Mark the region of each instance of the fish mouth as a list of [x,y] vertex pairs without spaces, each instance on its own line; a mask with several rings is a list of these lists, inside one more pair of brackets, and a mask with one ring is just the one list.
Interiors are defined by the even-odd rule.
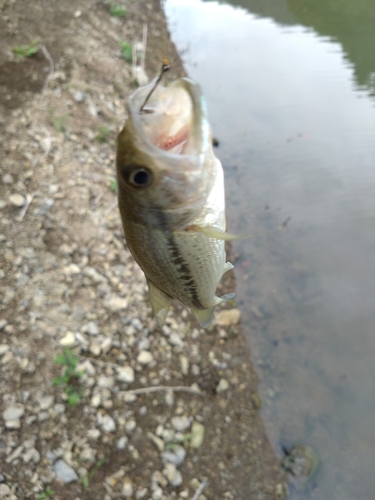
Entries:
[[[129,111],[131,115],[139,136],[143,138],[143,142],[157,149],[170,155],[199,155],[208,150],[211,134],[206,113],[204,100],[200,86],[187,78],[180,78],[171,83],[167,88],[158,84],[155,88],[156,80],[135,92],[129,102]],[[151,95],[148,94],[154,88]]]

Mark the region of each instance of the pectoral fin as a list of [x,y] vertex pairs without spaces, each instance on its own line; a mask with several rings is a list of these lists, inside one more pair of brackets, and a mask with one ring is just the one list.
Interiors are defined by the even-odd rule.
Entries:
[[154,284],[154,283],[147,279],[151,304],[157,325],[161,328],[164,324],[170,305],[172,298]]
[[227,241],[245,238],[246,236],[245,235],[241,236],[234,235],[226,232],[216,227],[212,226],[201,226],[195,225],[189,227],[189,231],[190,230],[203,233],[208,237]]
[[206,328],[209,326],[213,319],[214,312],[215,306],[213,307],[208,309],[198,310],[192,310],[192,312],[201,326],[202,328]]

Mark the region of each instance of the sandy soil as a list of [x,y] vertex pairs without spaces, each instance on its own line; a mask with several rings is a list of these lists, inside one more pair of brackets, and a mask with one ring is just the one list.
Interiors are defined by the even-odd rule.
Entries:
[[[185,73],[170,39],[159,1],[117,1],[127,9],[125,17],[112,16],[110,2],[37,0],[32,2],[0,0],[0,158],[0,280],[0,498],[109,499],[115,498],[186,499],[278,499],[286,497],[285,475],[266,438],[258,410],[261,403],[257,390],[257,383],[234,303],[221,313],[210,332],[202,331],[184,308],[176,303],[162,331],[158,330],[152,317],[144,277],[126,249],[113,190],[115,141],[124,120],[124,101],[135,86],[130,64],[120,57],[119,41],[140,42],[145,22],[148,28],[146,73],[153,78],[166,55],[172,66],[169,79]],[[16,57],[13,48],[34,43],[37,50],[33,57]],[[67,362],[78,362],[64,382],[52,381],[67,371]],[[232,274],[222,284],[226,292],[236,285]],[[55,358],[69,348],[63,367]],[[71,404],[67,390],[77,395],[77,404]],[[131,392],[145,387],[144,395]]]

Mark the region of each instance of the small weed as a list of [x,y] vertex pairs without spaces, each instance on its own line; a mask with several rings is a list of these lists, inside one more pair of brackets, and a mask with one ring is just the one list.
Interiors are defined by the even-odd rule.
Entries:
[[57,131],[60,132],[64,132],[66,128],[66,126],[67,116],[59,116],[55,115],[53,109],[49,109],[48,112],[48,116],[49,120]]
[[132,45],[125,41],[121,41],[119,42],[122,55],[122,56],[128,63],[132,62]]
[[95,138],[99,143],[103,143],[108,141],[109,136],[111,132],[109,128],[106,126],[101,126],[97,128],[97,134]]
[[47,499],[52,498],[55,493],[51,488],[49,485],[47,485],[44,491],[39,494],[38,497],[40,499]]
[[34,41],[27,45],[22,45],[12,48],[13,53],[18,57],[21,58],[27,57],[31,57],[37,53],[38,52],[38,48],[37,43]]
[[107,462],[107,457],[102,457],[104,458],[99,459],[93,466],[89,472],[82,477],[82,483],[85,489],[89,489],[90,481],[100,467],[106,462]]
[[116,194],[117,194],[118,190],[118,187],[117,180],[113,178],[112,177],[109,181],[109,187],[112,192]]
[[82,392],[78,386],[77,388],[77,383],[85,371],[77,371],[76,369],[78,362],[78,357],[69,349],[65,349],[63,353],[55,357],[55,363],[64,367],[63,375],[59,377],[54,377],[53,381],[53,385],[64,388],[67,398],[68,404],[74,406],[83,398]]
[[115,17],[119,17],[120,18],[125,17],[127,12],[125,7],[117,5],[111,5],[110,8],[110,15]]

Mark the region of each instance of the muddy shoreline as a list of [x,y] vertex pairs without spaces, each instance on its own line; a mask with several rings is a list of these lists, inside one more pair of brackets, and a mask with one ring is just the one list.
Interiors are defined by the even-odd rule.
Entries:
[[[19,0],[12,2],[0,1],[1,62],[0,93],[0,144],[1,156],[0,211],[1,271],[0,340],[0,497],[12,499],[37,498],[108,500],[113,498],[192,499],[204,481],[200,499],[285,499],[286,477],[268,441],[258,412],[261,402],[257,392],[257,382],[237,313],[224,311],[228,304],[210,332],[200,329],[185,308],[176,303],[161,332],[152,318],[144,277],[125,247],[113,189],[115,140],[124,119],[124,101],[134,86],[131,65],[121,57],[120,42],[142,41],[143,25],[147,24],[146,74],[153,78],[166,56],[171,64],[168,80],[184,74],[182,63],[169,37],[164,14],[158,1],[117,2],[127,11],[123,17],[114,16],[109,2],[78,1],[74,3],[36,1],[26,5]],[[35,43],[37,53],[31,57],[17,58],[11,49]],[[53,383],[54,378],[63,376],[70,361],[79,363],[65,382]],[[221,287],[226,292],[235,289],[234,275],[228,273]],[[69,349],[69,356],[60,365],[55,358]],[[75,406],[69,398],[69,389],[78,394]]]

